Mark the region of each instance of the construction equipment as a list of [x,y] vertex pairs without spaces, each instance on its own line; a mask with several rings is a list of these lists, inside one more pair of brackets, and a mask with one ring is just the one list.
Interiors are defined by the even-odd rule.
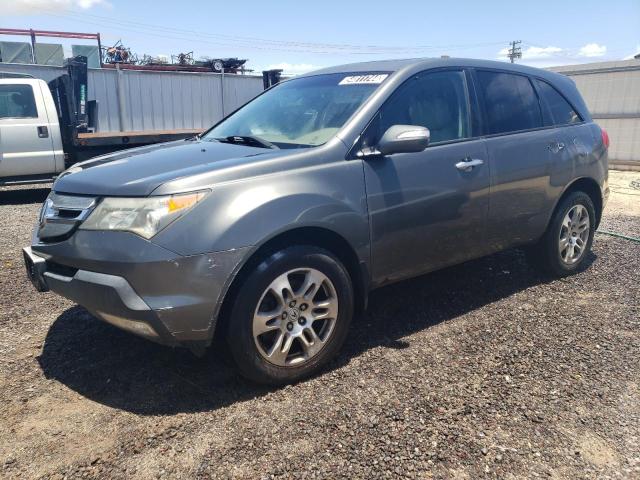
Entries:
[[118,63],[123,64],[137,64],[138,60],[137,56],[131,52],[130,48],[125,47],[119,39],[112,47],[103,47],[102,59],[103,63],[114,64]]

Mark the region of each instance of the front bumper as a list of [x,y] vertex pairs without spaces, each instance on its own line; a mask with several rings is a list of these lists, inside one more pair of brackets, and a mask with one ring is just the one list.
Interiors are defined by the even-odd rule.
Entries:
[[42,244],[34,234],[32,247],[24,248],[23,253],[28,275],[38,291],[51,290],[83,306],[97,317],[120,328],[168,346],[183,344],[190,346],[208,344],[213,336],[217,314],[227,289],[246,251],[242,249],[191,256],[181,256],[131,233],[87,231],[78,230],[66,241]]
[[22,250],[28,275],[37,290],[41,292],[51,290],[77,303],[83,304],[97,317],[120,328],[152,340],[174,345],[175,341],[145,301],[141,299],[124,278],[118,276],[98,273],[85,270],[78,270],[72,275],[65,275],[47,270],[47,262],[44,258],[34,254],[33,250],[29,247]]

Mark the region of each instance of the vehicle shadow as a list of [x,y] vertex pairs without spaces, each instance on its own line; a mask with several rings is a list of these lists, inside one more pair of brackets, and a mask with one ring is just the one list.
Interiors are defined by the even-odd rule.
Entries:
[[40,187],[36,188],[8,189],[0,189],[0,205],[19,205],[35,203],[43,203],[50,192],[51,191],[49,187]]
[[[96,319],[81,307],[72,307],[58,317],[48,332],[39,362],[46,377],[60,382],[84,396],[102,404],[140,414],[168,414],[211,410],[266,394],[273,389],[253,384],[239,377],[222,354],[214,351],[199,359],[186,350],[160,346],[121,331]],[[454,320],[461,315],[550,279],[539,274],[526,263],[520,250],[511,250],[379,289],[372,296],[367,312],[354,320],[349,336],[339,357],[323,372],[343,366],[352,358],[373,347],[404,348],[410,345],[402,338],[442,322]],[[596,257],[592,252],[586,264],[591,264]]]

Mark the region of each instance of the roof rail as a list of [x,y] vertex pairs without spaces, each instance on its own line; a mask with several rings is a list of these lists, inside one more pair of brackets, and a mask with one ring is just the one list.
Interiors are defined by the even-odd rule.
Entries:
[[4,72],[0,71],[0,79],[11,78],[34,78],[34,76],[29,74],[20,73],[12,72]]

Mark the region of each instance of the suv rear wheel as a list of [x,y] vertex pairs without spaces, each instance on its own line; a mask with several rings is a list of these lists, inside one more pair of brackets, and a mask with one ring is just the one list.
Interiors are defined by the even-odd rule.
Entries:
[[234,359],[241,373],[248,378],[261,383],[280,384],[295,382],[316,372],[337,353],[344,341],[353,312],[353,288],[348,272],[338,259],[326,250],[310,246],[295,246],[273,253],[263,260],[246,279],[235,299],[227,335],[227,340]]
[[565,276],[576,272],[583,265],[592,245],[596,222],[595,208],[591,199],[586,193],[579,191],[571,193],[559,203],[554,213],[547,231],[537,244],[528,250],[528,255],[534,265],[540,266],[547,272],[557,276]]

